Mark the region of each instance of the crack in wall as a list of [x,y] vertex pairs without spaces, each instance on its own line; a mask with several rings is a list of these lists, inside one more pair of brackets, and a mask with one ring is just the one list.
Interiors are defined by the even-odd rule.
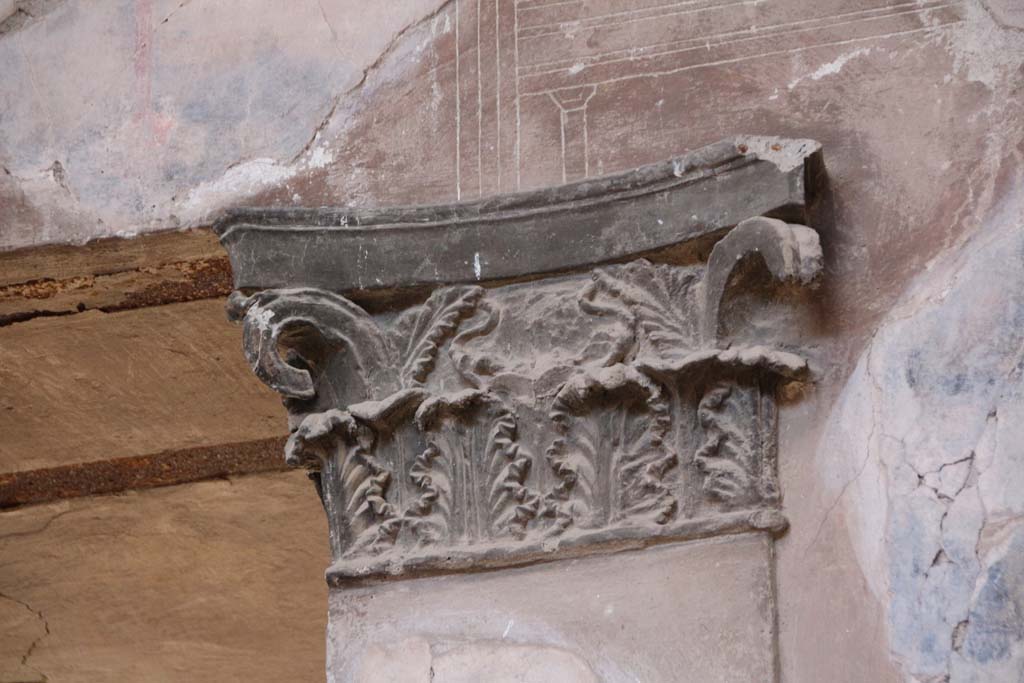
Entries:
[[[977,446],[964,457],[946,462],[931,470],[923,472],[916,470],[904,454],[903,460],[918,477],[918,487],[927,490],[934,501],[941,505],[943,510],[938,522],[937,540],[939,548],[913,589],[918,595],[943,596],[940,608],[944,616],[953,616],[959,611],[964,617],[950,622],[949,645],[943,673],[928,675],[909,670],[911,679],[923,683],[948,683],[953,680],[954,656],[960,655],[970,631],[972,614],[977,607],[979,591],[989,578],[981,544],[989,524],[989,518],[979,486],[978,452],[997,420],[998,410],[994,408],[989,411]],[[954,509],[963,496],[968,494],[975,496],[980,513],[973,539],[957,538],[970,529],[972,512],[970,508]],[[957,591],[955,581],[951,585],[948,572],[960,572],[969,585],[969,590]],[[959,514],[959,524],[969,526],[949,527],[952,514]],[[967,551],[966,543],[959,547],[958,540],[969,541],[969,556],[956,551],[957,547]],[[943,475],[952,472],[953,480],[944,479]],[[902,661],[900,653],[894,650],[896,661]]]
[[[975,491],[980,502],[980,496],[976,490],[978,480],[975,465],[976,452],[972,450],[968,456],[941,465],[934,470],[918,474],[919,486],[930,491],[936,501],[944,507],[938,525],[938,540],[940,546],[930,565],[923,573],[924,584],[920,589],[928,591],[937,589],[929,586],[934,570],[947,571],[953,564],[969,575],[973,574],[971,583],[976,587],[978,581],[984,579],[983,564],[978,553],[978,545],[985,526],[985,517],[978,526],[977,536],[973,548],[974,558],[974,566],[964,566],[956,557],[956,553],[947,547],[946,535],[949,530],[947,522],[955,504],[962,494],[970,489]],[[950,631],[950,652],[946,659],[945,673],[935,676],[921,678],[926,683],[933,681],[947,683],[951,680],[952,656],[962,646],[969,623],[969,617],[974,601],[971,596],[966,596],[966,602],[962,607],[967,616],[955,622]],[[945,493],[941,485],[928,484],[928,475],[938,475],[952,467],[967,466],[967,471],[953,492]],[[956,610],[956,604],[946,604],[947,610]],[[938,581],[943,585],[941,576]]]
[[30,681],[17,682],[20,683],[45,683],[49,680],[47,676],[37,668],[29,664],[29,660],[44,639],[51,635],[50,625],[47,619],[41,610],[37,610],[28,603],[3,592],[0,592],[0,597],[15,603],[23,607],[35,616],[43,624],[43,632],[31,642],[25,653],[21,657],[20,662],[22,666],[31,670],[38,674],[40,678]]
[[[222,173],[214,179],[203,182],[191,188],[184,203],[184,209],[189,212],[198,210],[197,220],[201,223],[209,219],[209,212],[229,200],[235,201],[241,196],[250,196],[266,189],[286,185],[290,180],[303,173],[326,168],[335,159],[327,144],[317,147],[334,120],[342,104],[353,94],[365,87],[372,73],[379,69],[390,56],[394,55],[409,33],[435,20],[451,4],[449,0],[422,17],[408,24],[394,34],[387,44],[371,63],[362,69],[360,76],[354,84],[333,97],[325,115],[321,117],[304,144],[285,161],[267,157],[239,159],[227,165]],[[331,30],[333,36],[335,32],[325,14],[321,11],[321,16]]]
[[807,544],[806,549],[813,547],[818,540],[821,533],[826,523],[835,509],[842,500],[850,487],[853,484],[858,480],[865,470],[873,454],[873,450],[870,446],[874,439],[875,425],[873,422],[871,433],[868,438],[869,446],[866,454],[855,475],[845,483],[839,493],[827,509],[820,522],[810,542]]
[[[973,451],[966,457],[940,465],[937,469],[921,472],[915,469],[912,463],[907,462],[908,466],[918,475],[918,485],[931,489],[940,500],[952,502],[961,491],[968,485],[973,467],[975,452]],[[942,479],[943,473],[949,468],[961,465],[967,463],[971,463],[956,491],[950,494],[944,493]],[[936,482],[932,475],[936,475],[940,481]]]
[[6,34],[20,30],[40,19],[63,4],[67,0],[16,0],[13,4],[13,11],[5,17],[0,17],[0,39]]
[[321,1],[317,0],[317,5],[321,16],[331,35],[333,45],[340,56],[344,57],[345,55],[339,44],[339,37],[337,32],[327,16],[326,11]]
[[[362,70],[361,75],[356,83],[335,96],[327,113],[316,127],[308,140],[295,155],[291,157],[288,163],[293,164],[310,151],[322,133],[331,122],[341,102],[364,87],[371,73],[380,68],[385,60],[395,51],[406,34],[431,22],[451,5],[451,0],[446,0],[428,14],[410,23],[395,33],[384,48],[372,62]],[[336,42],[337,34],[325,15],[322,16],[328,26]],[[321,5],[321,14],[323,10]]]
[[[858,469],[828,513],[844,501],[864,576],[885,576],[871,585],[886,606],[890,657],[906,680],[921,683],[996,679],[1022,663],[1018,627],[1022,527],[1012,518],[1024,518],[1013,461],[1019,429],[1014,418],[1021,409],[1021,374],[1024,369],[1024,349],[1019,322],[1024,314],[1018,284],[1024,272],[1008,255],[1020,252],[1019,213],[1013,200],[985,222],[999,226],[965,239],[926,282],[906,293],[869,341],[832,421],[837,445],[848,439],[841,467]],[[867,466],[875,454],[880,478],[876,484]]]
[[45,521],[40,527],[24,531],[12,532],[0,535],[0,541],[14,538],[31,536],[43,533],[51,526],[54,521],[74,511],[73,509],[67,508],[56,513]]
[[167,23],[175,14],[186,7],[191,4],[193,0],[183,0],[170,12],[159,23],[157,27]]
[[866,453],[854,476],[845,483],[836,497],[826,510],[813,536],[805,548],[805,552],[816,544],[827,521],[853,484],[858,481],[865,471],[872,456],[876,454],[875,441],[877,428],[880,423],[879,416],[879,406],[881,398],[884,395],[881,388],[873,374],[872,363],[872,354],[877,334],[877,329],[866,345],[865,374],[872,386],[872,411],[871,428],[866,441]]
[[1004,30],[1018,32],[1024,32],[1024,26],[1015,25],[1004,21],[990,5],[990,0],[978,0],[978,3],[985,12],[991,19],[995,25]]

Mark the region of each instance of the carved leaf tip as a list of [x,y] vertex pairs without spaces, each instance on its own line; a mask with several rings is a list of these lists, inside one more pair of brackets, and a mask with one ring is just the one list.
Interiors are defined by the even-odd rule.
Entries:
[[[482,319],[461,330],[452,340],[449,349],[449,355],[457,371],[467,383],[476,388],[483,388],[487,382],[486,376],[492,376],[501,370],[501,363],[493,356],[484,354],[474,355],[466,350],[467,344],[473,339],[487,335],[494,331],[501,319],[501,309],[492,305],[481,295],[476,311],[483,313]],[[475,316],[475,312],[465,316],[469,319]]]
[[248,296],[237,290],[233,290],[229,296],[225,304],[225,309],[228,319],[233,322],[241,321],[244,317],[253,298]]
[[[696,323],[683,314],[690,289],[696,280],[693,273],[660,265],[655,265],[644,258],[622,266],[594,271],[592,281],[582,290],[578,302],[582,310],[593,315],[618,317],[630,330],[643,332],[647,341],[661,352],[689,348],[694,344]],[[625,357],[628,348],[612,361],[620,363]],[[631,338],[629,346],[636,347],[639,339]]]
[[[587,526],[633,517],[645,517],[663,525],[674,517],[678,504],[668,485],[662,480],[667,471],[679,463],[675,451],[664,442],[672,424],[670,404],[659,385],[632,366],[620,364],[581,372],[567,382],[555,396],[550,415],[558,433],[546,452],[547,459],[560,481],[545,500],[550,516],[567,517],[572,524],[579,520]],[[613,453],[603,462],[599,450],[610,447]]]
[[285,459],[287,464],[294,467],[306,466],[321,467],[328,456],[326,450],[330,444],[330,436],[339,435],[354,440],[358,429],[357,423],[348,412],[332,409],[321,413],[309,414],[288,438],[285,448]]
[[551,417],[556,423],[564,422],[566,413],[583,406],[593,397],[600,394],[631,392],[641,396],[648,396],[653,389],[652,381],[633,367],[622,363],[580,372],[568,380],[556,394]]
[[377,401],[366,401],[351,405],[347,408],[351,415],[371,425],[377,430],[389,430],[403,419],[418,408],[429,396],[428,392],[419,388],[407,388],[396,392],[384,399]]
[[425,303],[399,320],[394,333],[396,337],[396,347],[401,347],[401,341],[405,342],[404,351],[401,355],[400,379],[403,387],[422,383],[434,368],[440,348],[446,340],[454,335],[460,323],[472,313],[485,292],[480,286],[444,287],[434,291]]
[[810,374],[810,368],[806,359],[794,353],[761,345],[739,346],[724,349],[705,349],[683,354],[671,354],[665,357],[647,358],[637,361],[636,366],[640,371],[655,376],[678,376],[703,367],[716,367],[720,369],[743,369],[752,368],[761,369],[785,379],[803,380]]
[[420,492],[404,513],[403,518],[421,544],[437,542],[448,533],[448,517],[450,512],[451,480],[450,473],[436,469],[436,462],[444,455],[434,442],[430,444],[416,457],[409,473],[410,480]]
[[526,485],[534,457],[519,446],[516,419],[511,411],[500,404],[489,434],[485,451],[488,455],[491,484],[488,499],[493,528],[506,531],[517,538],[525,536],[529,522],[537,516],[540,506],[540,496]]

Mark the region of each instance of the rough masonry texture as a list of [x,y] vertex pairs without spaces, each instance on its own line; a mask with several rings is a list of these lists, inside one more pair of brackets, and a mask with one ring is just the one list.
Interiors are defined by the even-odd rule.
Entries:
[[1024,235],[1020,202],[1005,205],[987,231],[962,252],[946,258],[911,288],[880,329],[860,360],[830,418],[820,460],[836,462],[849,457],[841,500],[850,521],[856,553],[873,593],[892,595],[887,616],[893,649],[914,681],[1019,681],[1024,673],[1024,530],[1022,380],[1024,369]]
[[[244,324],[244,351],[256,376],[283,396],[292,423],[285,459],[310,469],[328,519],[333,560],[328,581],[340,588],[359,578],[500,567],[721,535],[754,534],[770,538],[786,529],[777,474],[776,403],[780,385],[808,377],[807,362],[773,336],[777,313],[795,291],[815,285],[824,261],[815,230],[768,215],[800,220],[822,178],[820,146],[811,141],[736,137],[661,164],[546,190],[462,205],[366,212],[245,210],[230,213],[217,227],[233,264],[236,287],[228,312]],[[769,572],[755,582],[770,606],[770,546],[747,560]],[[771,635],[756,659],[766,676],[774,668]],[[756,621],[771,634],[774,608],[764,608]],[[707,671],[732,672],[732,665],[715,660]]]

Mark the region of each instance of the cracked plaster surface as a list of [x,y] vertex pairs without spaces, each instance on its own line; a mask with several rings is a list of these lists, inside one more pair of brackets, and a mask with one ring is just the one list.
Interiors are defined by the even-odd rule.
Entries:
[[70,0],[57,3],[14,2],[0,32],[0,64],[6,65],[0,84],[0,117],[5,133],[0,143],[0,201],[9,211],[0,213],[0,249],[55,242],[81,242],[98,237],[207,224],[215,211],[265,188],[324,167],[335,157],[320,135],[344,102],[365,85],[368,73],[382,65],[409,29],[436,15],[445,2],[438,0],[369,4],[347,0],[317,0],[253,7],[237,0],[226,2],[143,0],[99,4]]
[[[0,635],[0,683],[45,683],[49,678],[34,665],[33,657],[44,642],[51,634],[50,622],[44,611],[17,594],[19,586],[13,586],[0,579]],[[44,519],[25,520],[6,525],[0,532],[0,547],[11,541],[38,538],[45,534],[54,522],[73,511],[67,503],[51,505],[51,514],[47,514]]]
[[[455,32],[451,0],[422,0],[394,3],[362,3],[351,0],[312,0],[253,8],[240,0],[213,3],[206,0],[120,0],[99,5],[78,0],[16,0],[9,7],[34,12],[33,17],[0,35],[0,63],[12,66],[0,83],[0,117],[6,136],[0,143],[0,249],[203,225],[222,207],[248,202],[293,206],[436,202],[455,198],[454,152],[452,46]],[[966,20],[903,51],[882,43],[822,53],[819,60],[795,52],[787,68],[758,76],[779,86],[767,100],[739,101],[714,82],[716,108],[754,112],[747,118],[721,120],[722,130],[700,132],[705,113],[687,104],[656,125],[627,107],[600,120],[617,127],[613,136],[594,128],[589,136],[596,173],[630,167],[639,148],[648,162],[734,133],[797,132],[825,142],[831,170],[843,174],[843,158],[876,165],[871,170],[899,200],[900,220],[912,225],[941,175],[969,178],[942,202],[966,195],[959,206],[949,206],[949,234],[973,218],[973,207],[988,202],[1010,138],[1019,133],[1020,119],[1008,104],[1016,98],[1010,85],[1022,59],[1018,12],[1007,0],[968,0],[961,5]],[[852,87],[859,78],[877,81],[880,68],[915,81],[877,92]],[[541,120],[524,119],[523,145],[554,143]],[[523,171],[524,187],[546,184],[541,161],[530,159]],[[929,192],[899,184],[907,157],[926,170],[909,175]],[[946,57],[954,62],[946,80],[932,85],[921,64],[946,74]],[[799,11],[799,3],[781,3],[772,16]],[[918,121],[916,129],[902,130],[904,121]],[[976,137],[969,130],[981,126],[989,133]],[[973,154],[974,144],[984,144],[984,154]]]
[[819,450],[819,467],[835,498],[825,517],[837,509],[843,512],[863,574],[879,602],[886,605],[890,651],[907,681],[926,683],[1021,680],[1024,671],[1024,524],[1024,283],[1024,197],[1010,197],[981,231],[919,278],[876,333],[840,397]]

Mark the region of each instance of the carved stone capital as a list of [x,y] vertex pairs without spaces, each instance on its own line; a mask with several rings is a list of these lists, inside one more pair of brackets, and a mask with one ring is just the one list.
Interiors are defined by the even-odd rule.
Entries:
[[284,397],[292,421],[287,462],[314,470],[330,529],[334,560],[329,579],[417,570],[507,565],[583,552],[754,530],[778,533],[785,529],[776,470],[776,386],[808,374],[807,362],[793,349],[780,348],[770,322],[758,325],[757,308],[744,310],[758,343],[733,342],[720,323],[735,295],[763,281],[743,276],[752,268],[787,286],[812,287],[823,265],[816,231],[781,219],[797,220],[808,203],[820,162],[819,147],[807,141],[777,141],[766,154],[748,140],[723,142],[659,165],[548,190],[453,206],[359,212],[251,210],[233,213],[218,226],[237,276],[229,311],[244,324],[244,352],[257,376]]

